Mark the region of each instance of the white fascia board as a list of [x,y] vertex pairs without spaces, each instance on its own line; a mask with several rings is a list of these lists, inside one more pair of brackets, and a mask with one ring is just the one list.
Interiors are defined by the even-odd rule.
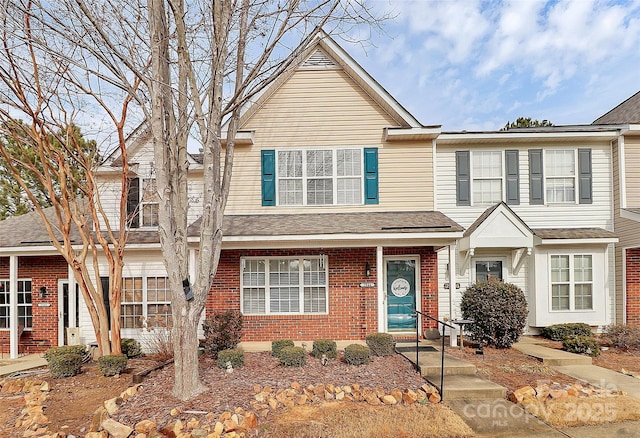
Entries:
[[555,246],[564,245],[562,246],[571,245],[602,244],[602,245],[614,243],[618,243],[619,239],[615,237],[610,238],[597,238],[575,239],[540,239],[540,245],[553,245]]
[[449,143],[457,143],[483,140],[498,141],[506,141],[521,140],[525,141],[534,140],[562,140],[581,139],[602,140],[610,141],[614,139],[619,135],[619,131],[603,131],[591,132],[588,131],[584,132],[513,132],[515,133],[503,132],[469,133],[443,133],[438,137],[438,141],[444,144]]
[[640,214],[632,212],[626,209],[622,208],[620,210],[620,217],[638,222],[640,222]]
[[[255,138],[255,130],[237,130],[235,138],[235,145],[253,145]],[[227,140],[227,132],[226,130],[221,133],[221,140],[222,144],[226,144]]]
[[432,140],[438,137],[441,132],[441,128],[439,127],[399,128],[391,127],[384,129],[384,137],[385,141],[423,140]]
[[0,256],[9,255],[25,256],[42,255],[60,255],[56,249],[51,246],[30,246],[26,247],[14,247],[0,248]]

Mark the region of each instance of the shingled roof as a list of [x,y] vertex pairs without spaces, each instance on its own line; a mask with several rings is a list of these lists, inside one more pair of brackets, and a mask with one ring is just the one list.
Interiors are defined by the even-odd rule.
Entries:
[[640,91],[635,94],[624,101],[594,121],[593,124],[635,124],[640,123]]

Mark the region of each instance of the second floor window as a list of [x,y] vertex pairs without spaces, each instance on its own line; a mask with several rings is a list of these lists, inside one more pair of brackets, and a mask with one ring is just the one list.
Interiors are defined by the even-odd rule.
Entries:
[[142,224],[143,227],[154,227],[158,226],[158,209],[159,207],[157,191],[157,186],[155,178],[144,178],[142,182],[141,200],[140,205]]
[[545,152],[545,181],[547,202],[552,203],[571,203],[575,202],[576,168],[575,150],[549,150]]
[[472,157],[473,195],[473,201],[474,205],[491,205],[499,202],[503,200],[503,196],[502,192],[503,186],[503,176],[502,151],[473,151]]
[[355,205],[362,204],[363,190],[362,149],[348,149],[322,150],[292,150],[278,151],[277,156],[278,182],[277,187],[278,205]]

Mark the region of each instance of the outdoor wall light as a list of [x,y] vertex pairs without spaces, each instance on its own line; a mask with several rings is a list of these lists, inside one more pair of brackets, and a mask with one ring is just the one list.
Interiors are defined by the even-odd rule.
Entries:
[[365,267],[365,275],[366,277],[370,277],[371,273],[371,267],[369,262],[366,262]]
[[47,293],[46,286],[41,286],[39,290],[39,298],[41,298],[41,299],[45,298]]

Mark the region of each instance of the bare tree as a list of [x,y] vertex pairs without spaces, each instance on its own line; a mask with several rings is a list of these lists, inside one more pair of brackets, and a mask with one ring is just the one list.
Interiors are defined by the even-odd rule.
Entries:
[[[377,26],[381,19],[376,19],[364,0],[151,0],[147,2],[118,0],[58,0],[40,3],[37,15],[43,29],[55,35],[50,41],[62,40],[75,48],[74,57],[65,58],[70,64],[78,66],[77,56],[81,56],[83,67],[91,66],[91,74],[101,81],[103,88],[125,93],[136,101],[144,115],[154,147],[159,210],[159,236],[172,294],[173,341],[175,357],[174,395],[182,399],[191,398],[206,389],[199,378],[197,329],[218,264],[223,234],[222,223],[228,196],[234,158],[234,143],[242,111],[249,102],[292,66],[321,29],[328,33],[346,35],[358,25]],[[203,212],[193,278],[189,278],[189,261],[187,239],[188,182],[188,159],[187,144],[191,137],[203,151]],[[188,286],[194,295],[188,302],[183,291]]]
[[[126,145],[124,133],[127,111],[133,96],[126,96],[121,102],[120,113],[113,112],[102,96],[91,89],[87,82],[78,79],[59,56],[67,56],[62,52],[52,57],[39,21],[32,16],[32,5],[3,0],[0,4],[1,33],[0,38],[0,130],[0,154],[9,173],[41,218],[53,245],[71,267],[76,281],[80,288],[93,325],[100,354],[115,354],[121,352],[120,331],[120,313],[123,255],[127,234],[119,230],[126,230],[126,208],[127,164],[125,158],[121,179],[120,216],[116,227],[111,226],[108,215],[101,203],[98,184],[93,171],[98,163],[97,149],[93,146],[88,149],[75,124],[81,110],[76,108],[76,94],[91,96],[113,121],[117,138],[117,146],[126,159]],[[99,261],[102,256],[108,261],[110,319],[103,297]],[[80,237],[80,242],[73,241],[75,235]]]

